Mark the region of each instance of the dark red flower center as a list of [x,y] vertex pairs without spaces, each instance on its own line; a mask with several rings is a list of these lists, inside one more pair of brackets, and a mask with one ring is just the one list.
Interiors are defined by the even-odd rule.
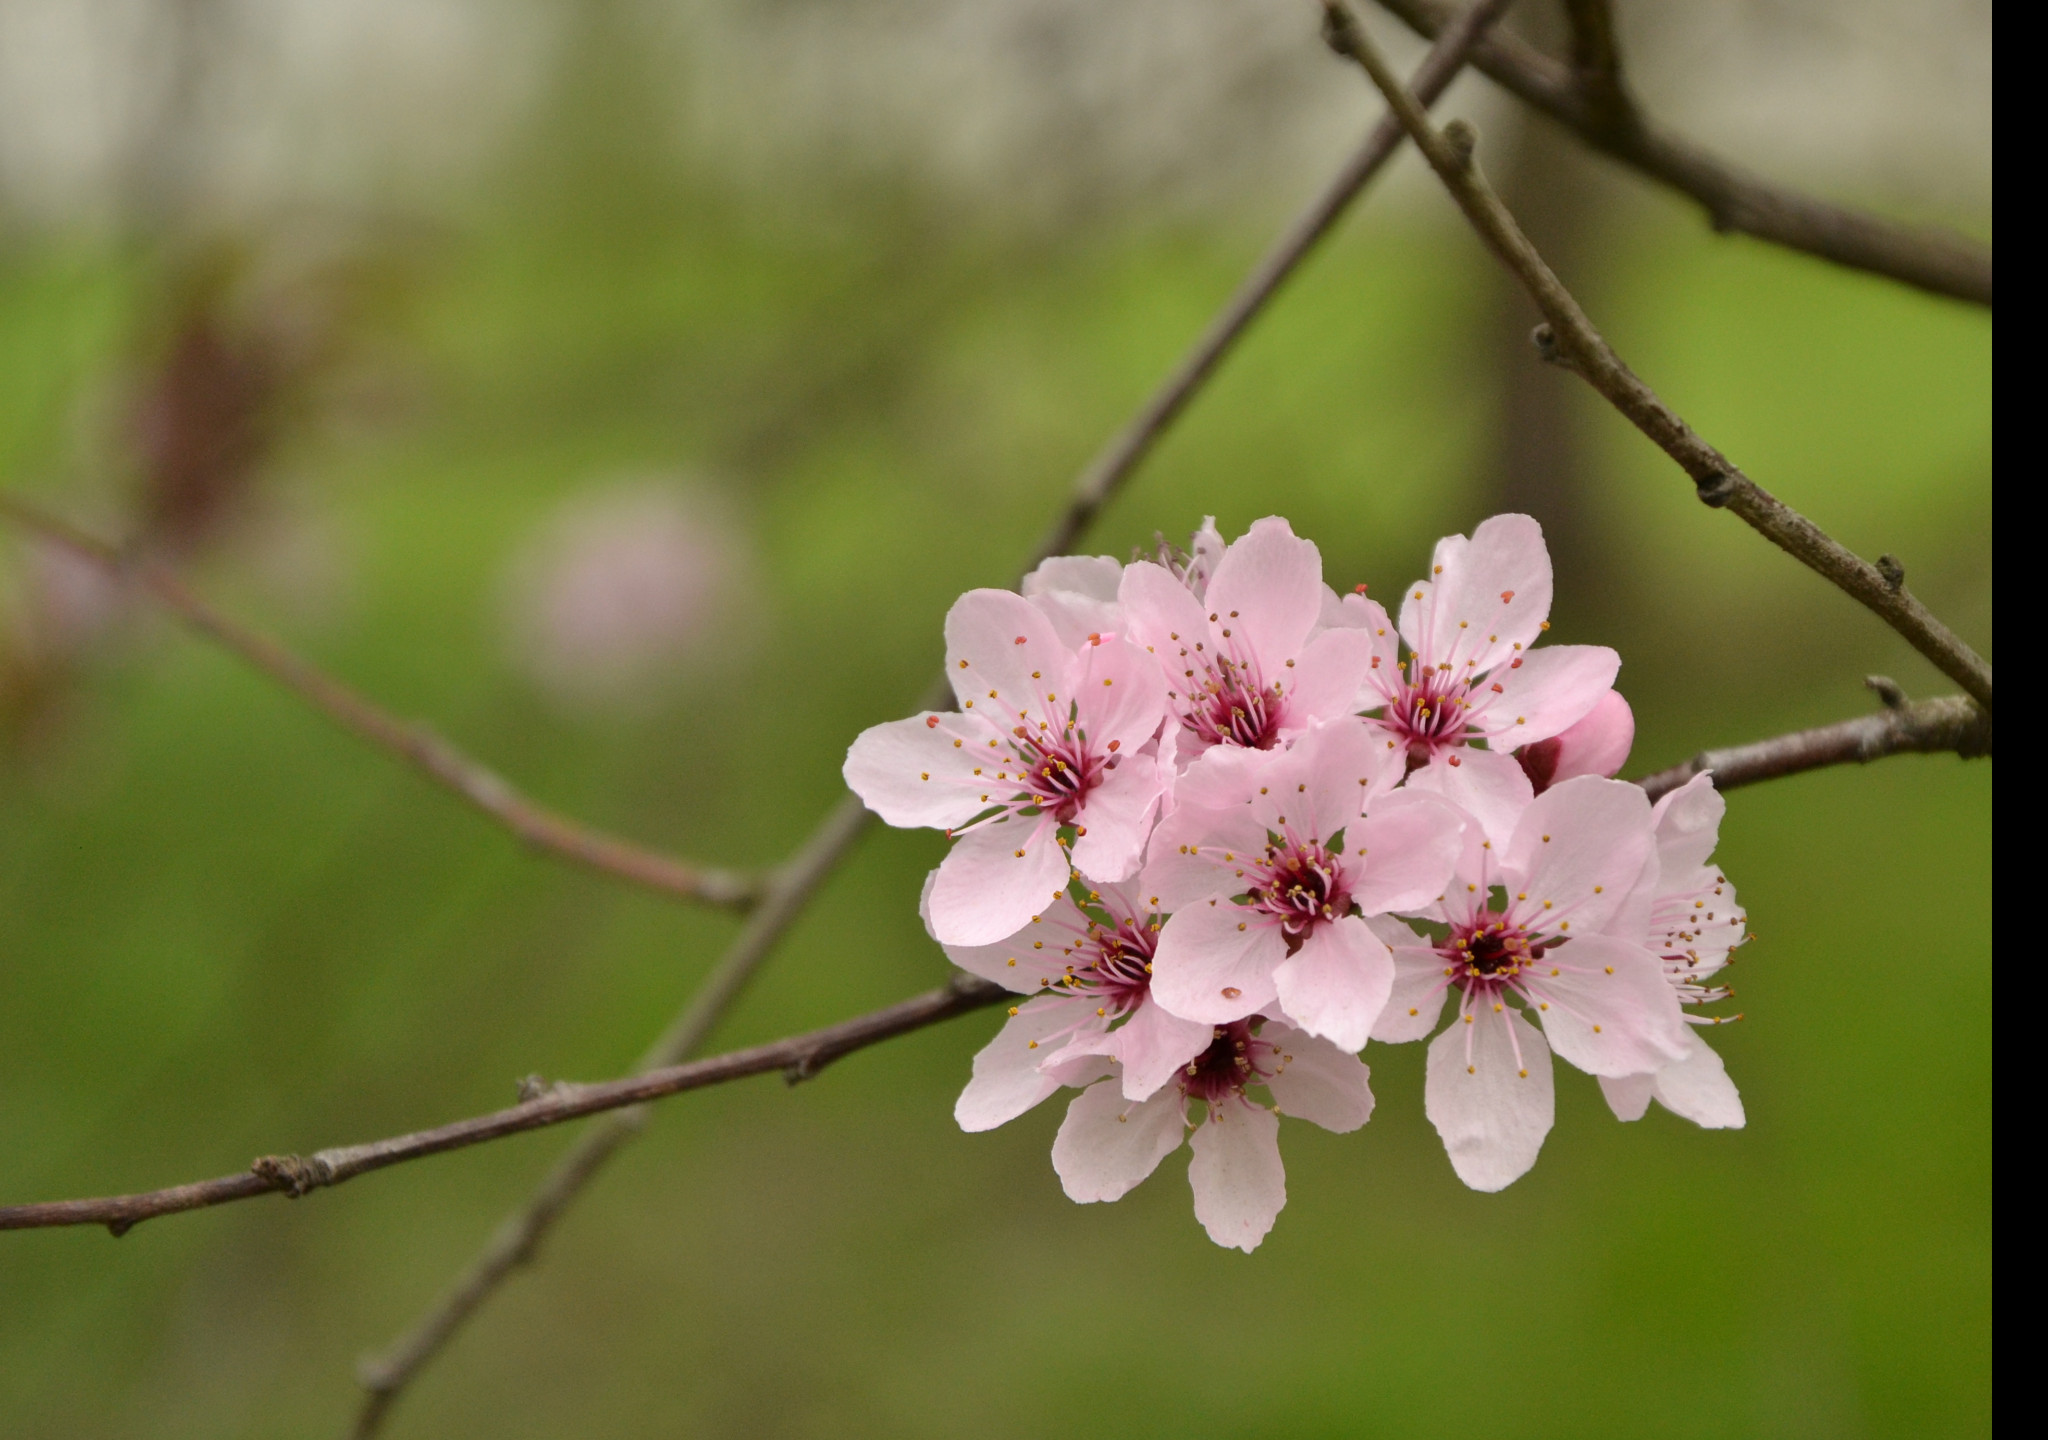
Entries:
[[1253,1016],[1246,1019],[1214,1027],[1212,1041],[1204,1051],[1185,1066],[1178,1080],[1184,1095],[1214,1104],[1233,1096],[1241,1096],[1246,1087],[1274,1073],[1265,1063],[1274,1050],[1251,1033],[1254,1024],[1263,1023],[1264,1016]]
[[1211,744],[1225,744],[1261,750],[1271,749],[1278,741],[1283,709],[1282,696],[1278,688],[1264,686],[1255,662],[1220,658],[1208,671],[1199,691],[1189,695],[1190,706],[1185,723],[1198,737]]
[[1100,783],[1107,770],[1114,767],[1117,757],[1097,755],[1071,727],[1057,737],[1021,724],[1013,728],[1013,746],[1027,791],[1019,800],[1051,812],[1061,823],[1073,821],[1088,793]]
[[1149,995],[1152,961],[1157,939],[1157,922],[1121,918],[1113,929],[1092,923],[1087,934],[1073,951],[1079,962],[1069,967],[1057,984],[1071,992],[1101,996],[1111,1011],[1122,1014],[1138,1007]]
[[1470,683],[1447,670],[1422,668],[1419,661],[1411,661],[1411,669],[1421,670],[1419,679],[1402,679],[1399,694],[1384,711],[1384,721],[1406,740],[1411,761],[1422,764],[1441,749],[1464,742],[1471,727],[1466,718]]
[[1268,844],[1257,881],[1249,888],[1250,907],[1279,921],[1291,940],[1299,940],[1317,923],[1348,915],[1351,905],[1340,855],[1319,842],[1289,841],[1282,845]]
[[1497,911],[1481,910],[1471,921],[1455,925],[1437,952],[1453,965],[1453,982],[1466,989],[1474,985],[1490,987],[1513,982],[1524,970],[1544,958],[1547,946],[1558,942],[1541,942]]

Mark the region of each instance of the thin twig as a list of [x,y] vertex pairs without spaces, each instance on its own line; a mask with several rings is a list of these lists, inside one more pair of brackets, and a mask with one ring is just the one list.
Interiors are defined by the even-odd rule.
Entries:
[[[377,1169],[601,1113],[613,1118],[640,1117],[651,1100],[779,1069],[793,1082],[809,1078],[831,1062],[858,1049],[1014,997],[1010,991],[960,973],[949,985],[875,1012],[804,1034],[706,1059],[643,1070],[632,1077],[593,1084],[559,1083],[511,1108],[384,1140],[298,1155],[262,1156],[244,1173],[136,1194],[0,1207],[0,1230],[104,1224],[117,1236],[143,1220],[273,1193],[297,1197]],[[1880,713],[1709,752],[1636,781],[1656,800],[1702,772],[1712,771],[1717,788],[1725,790],[1818,769],[1911,753],[1953,753],[1967,760],[1992,755],[1992,719],[1965,696],[1909,701],[1892,681],[1874,676],[1867,683],[1886,701]]]
[[1455,121],[1440,133],[1367,36],[1343,0],[1325,0],[1326,37],[1334,50],[1357,61],[1371,76],[1478,233],[1522,283],[1548,322],[1535,333],[1540,351],[1580,375],[1688,473],[1706,504],[1731,510],[1768,539],[1873,611],[1988,710],[1992,704],[1991,666],[1907,591],[1897,562],[1883,568],[1862,559],[1751,480],[1724,455],[1700,437],[1621,361],[1533,246],[1483,177],[1471,154],[1476,138],[1470,127]]
[[[372,1436],[404,1386],[445,1344],[513,1270],[530,1261],[543,1237],[611,1156],[645,1127],[646,1111],[637,1106],[616,1111],[585,1132],[553,1166],[529,1200],[502,1221],[484,1248],[427,1311],[379,1354],[361,1360],[357,1375],[367,1393],[352,1433]],[[871,818],[857,798],[848,796],[832,810],[791,863],[778,872],[776,883],[683,1010],[641,1058],[636,1070],[647,1075],[681,1064],[698,1049]]]
[[863,1016],[778,1041],[615,1080],[590,1084],[559,1083],[518,1105],[424,1130],[367,1143],[327,1148],[308,1155],[264,1156],[241,1173],[155,1191],[90,1199],[0,1207],[0,1230],[102,1225],[118,1236],[144,1220],[278,1192],[293,1199],[383,1168],[751,1076],[780,1070],[793,1082],[809,1078],[842,1056],[883,1041],[1015,997],[997,985],[961,974],[948,985]]
[[1687,761],[1638,780],[1654,801],[1704,772],[1711,772],[1716,789],[1727,790],[1817,769],[1847,764],[1863,764],[1892,755],[1908,753],[1952,753],[1968,760],[1992,755],[1992,717],[1963,695],[1912,702],[1889,680],[1874,676],[1868,683],[1886,700],[1886,708],[1878,713],[1735,747],[1703,751]]
[[[1136,414],[1078,474],[1069,503],[1046,533],[1028,566],[1070,551],[1108,500],[1144,460],[1250,325],[1397,149],[1405,134],[1397,119],[1384,116],[1336,176],[1280,237]],[[637,1132],[639,1117],[629,1111],[595,1128],[559,1159],[526,1204],[505,1219],[481,1253],[426,1313],[383,1351],[361,1363],[360,1376],[369,1393],[352,1432],[362,1440],[376,1433],[397,1394],[511,1272],[531,1258],[541,1239],[614,1152]],[[701,1005],[699,997],[649,1055],[658,1063],[672,1063],[688,1055],[763,960],[777,937],[864,822],[867,811],[849,798],[825,824],[845,827],[842,840],[815,850],[820,863],[812,879],[777,891],[719,964],[711,983],[723,998],[714,1006]],[[1507,9],[1512,0],[1478,0],[1447,26],[1413,77],[1416,92],[1433,100],[1449,85],[1478,37]],[[927,702],[927,709],[951,704],[943,678]],[[801,880],[802,866],[792,866],[790,880]]]
[[398,718],[264,634],[217,610],[162,564],[135,557],[13,497],[0,494],[0,519],[102,569],[112,578],[138,587],[188,625],[302,698],[342,728],[408,762],[423,775],[473,806],[531,847],[654,890],[727,908],[745,908],[761,897],[765,879],[734,870],[700,867],[596,830],[522,796],[508,781],[466,756],[427,727]]
[[1610,0],[1564,0],[1563,6],[1569,23],[1572,49],[1572,66],[1580,94],[1594,122],[1604,131],[1640,126],[1640,113],[1626,89],[1618,40]]
[[[1509,33],[1488,35],[1473,51],[1473,65],[1515,95],[1569,128],[1601,152],[1700,203],[1716,230],[1737,232],[1939,294],[1988,306],[1992,305],[1992,253],[1989,245],[1948,229],[1909,226],[1827,202],[1761,178],[1656,125],[1618,88],[1607,97],[1587,92],[1582,83],[1585,73],[1577,55],[1569,67]],[[1424,37],[1439,34],[1458,12],[1443,0],[1378,0],[1379,4]],[[1575,23],[1588,0],[1569,0]]]

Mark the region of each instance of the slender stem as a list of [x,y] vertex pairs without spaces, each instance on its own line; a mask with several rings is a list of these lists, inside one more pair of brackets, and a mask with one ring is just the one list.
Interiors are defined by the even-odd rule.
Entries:
[[[1992,305],[1992,255],[1990,246],[1951,230],[1908,226],[1812,197],[1756,176],[1650,121],[1619,87],[1609,94],[1587,86],[1586,53],[1575,44],[1574,65],[1565,65],[1508,33],[1496,33],[1483,39],[1473,52],[1473,66],[1613,159],[1699,202],[1717,230],[1733,231],[1946,296],[1988,306]],[[1379,4],[1424,37],[1439,34],[1458,12],[1443,0],[1378,0]],[[1600,0],[1567,0],[1577,35],[1584,35],[1581,16]],[[1611,20],[1606,41],[1613,55]]]
[[1731,510],[1760,533],[1874,612],[1988,710],[1992,704],[1992,667],[1905,588],[1903,571],[1894,560],[1883,569],[1859,557],[1756,483],[1697,434],[1621,361],[1516,223],[1473,162],[1474,133],[1460,121],[1440,133],[1367,36],[1343,0],[1324,0],[1327,38],[1333,49],[1357,61],[1373,79],[1479,235],[1527,289],[1548,323],[1537,330],[1537,343],[1545,355],[1579,374],[1688,473],[1704,503]]
[[1864,764],[1891,755],[1909,753],[1953,753],[1967,760],[1992,755],[1992,717],[1966,697],[1954,696],[1909,703],[1891,682],[1872,678],[1871,686],[1886,698],[1887,708],[1874,714],[1735,747],[1705,750],[1687,761],[1638,780],[1654,801],[1702,773],[1712,772],[1714,786],[1722,791],[1817,769],[1846,764]]
[[13,497],[0,495],[0,519],[106,571],[113,578],[138,587],[184,622],[311,704],[343,729],[400,758],[535,849],[654,890],[723,907],[744,909],[761,897],[765,879],[733,870],[697,866],[601,832],[526,798],[500,776],[460,752],[427,727],[398,718],[265,635],[218,610],[162,565],[132,556]]
[[1014,997],[1006,989],[962,974],[949,985],[835,1025],[721,1055],[595,1084],[559,1083],[510,1107],[420,1131],[366,1143],[327,1148],[308,1155],[261,1156],[246,1172],[160,1190],[100,1198],[0,1207],[0,1230],[104,1225],[118,1236],[144,1220],[273,1193],[295,1198],[390,1166],[598,1114],[620,1111],[666,1097],[776,1070],[793,1081],[806,1080],[840,1057],[874,1044]]
[[1618,129],[1640,125],[1640,116],[1623,80],[1621,53],[1610,0],[1564,0],[1563,6],[1570,29],[1573,70],[1578,90],[1590,114],[1602,130]]
[[[1340,171],[1265,254],[1195,342],[1133,417],[1076,476],[1070,501],[1038,545],[1027,568],[1068,551],[1217,369],[1237,341],[1398,148],[1406,132],[1392,114],[1382,117]],[[396,1396],[509,1274],[532,1257],[541,1239],[615,1151],[638,1131],[639,1116],[624,1112],[588,1133],[558,1160],[526,1203],[503,1221],[486,1246],[429,1310],[378,1355],[364,1360],[359,1373],[368,1392],[353,1433],[364,1440],[376,1433]],[[649,1057],[668,1063],[687,1055],[764,959],[782,927],[764,928],[764,916],[792,918],[810,892],[802,887],[778,890],[720,963],[706,989],[722,998],[709,1007],[698,996],[668,1034],[691,1037],[681,1048],[656,1047]],[[1507,9],[1512,0],[1478,0],[1448,25],[1414,75],[1416,92],[1433,99],[1449,85],[1479,36]],[[849,842],[867,816],[857,802],[848,799],[826,824],[847,823]],[[925,709],[951,704],[950,689],[942,676],[927,699]],[[838,859],[829,848],[811,885]]]
[[[962,972],[949,985],[832,1026],[706,1059],[650,1068],[626,1078],[591,1084],[557,1083],[511,1107],[388,1139],[297,1155],[262,1156],[246,1172],[134,1194],[0,1207],[0,1230],[103,1225],[118,1235],[146,1219],[277,1193],[295,1197],[389,1166],[598,1114],[641,1117],[649,1101],[780,1069],[792,1082],[808,1079],[836,1059],[871,1045],[1017,996]],[[1968,759],[1992,754],[1991,717],[1964,696],[1910,702],[1886,679],[1869,682],[1887,702],[1880,713],[1702,754],[1637,781],[1656,799],[1703,772],[1712,771],[1717,788],[1729,789],[1836,765],[1865,763],[1894,754],[1951,752]]]
[[[1102,497],[1142,461],[1278,290],[1332,229],[1399,147],[1406,134],[1400,120],[1390,112],[1381,118],[1324,189],[1288,226],[1132,419],[1106,444],[1075,479],[1073,504],[1061,515],[1039,547],[1042,557],[1066,553],[1100,507]],[[1424,105],[1434,102],[1463,69],[1468,56],[1513,0],[1478,0],[1449,16],[1410,82],[1412,91]]]
[[[479,1254],[420,1318],[375,1357],[366,1357],[358,1366],[359,1379],[367,1393],[353,1433],[372,1436],[401,1390],[515,1269],[531,1260],[544,1236],[612,1155],[645,1127],[644,1106],[615,1110],[583,1134],[555,1163],[527,1203],[506,1217]],[[790,864],[778,873],[774,886],[682,1011],[641,1058],[637,1071],[649,1075],[677,1065],[695,1053],[871,818],[856,797],[841,799]]]

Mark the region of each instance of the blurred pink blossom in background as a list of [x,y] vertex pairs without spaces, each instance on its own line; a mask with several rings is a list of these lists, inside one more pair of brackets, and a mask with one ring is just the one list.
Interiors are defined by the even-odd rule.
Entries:
[[510,560],[502,590],[502,612],[512,666],[553,700],[571,710],[644,710],[660,703],[694,662],[728,653],[745,643],[741,601],[751,588],[748,536],[734,520],[685,481],[666,477],[599,484],[574,495],[544,521]]

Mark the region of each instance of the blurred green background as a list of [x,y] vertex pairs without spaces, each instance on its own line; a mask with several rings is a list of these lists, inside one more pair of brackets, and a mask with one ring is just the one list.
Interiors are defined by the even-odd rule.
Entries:
[[[939,617],[962,588],[1010,583],[1079,466],[1161,375],[1309,187],[1278,184],[1229,203],[1070,202],[1018,218],[890,166],[787,168],[747,183],[649,135],[660,71],[603,5],[572,26],[512,141],[437,206],[375,202],[263,226],[137,204],[108,221],[0,225],[0,480],[54,508],[186,563],[207,593],[572,814],[696,858],[770,863],[838,799],[845,744],[912,706],[940,658]],[[958,1133],[950,1104],[996,1017],[977,1015],[855,1056],[794,1092],[765,1079],[673,1100],[394,1414],[391,1435],[1980,1435],[1990,1430],[1989,762],[1912,758],[1781,782],[1733,796],[1720,853],[1759,934],[1735,974],[1746,1021],[1714,1036],[1746,1098],[1748,1129],[1706,1134],[1664,1113],[1616,1125],[1588,1077],[1560,1068],[1558,1124],[1534,1173],[1499,1196],[1465,1191],[1421,1112],[1421,1047],[1371,1049],[1379,1115],[1355,1136],[1286,1127],[1290,1204],[1255,1256],[1212,1247],[1191,1217],[1183,1151],[1117,1206],[1071,1206],[1047,1162],[1059,1102],[986,1136]],[[597,1078],[625,1070],[699,980],[736,924],[540,859],[226,657],[6,535],[0,549],[0,1200],[40,1199],[161,1185],[509,1103],[520,1074]],[[1716,745],[1862,712],[1871,671],[1927,694],[1951,688],[1882,626],[1692,494],[1660,454],[1527,353],[1525,312],[1453,216],[1412,177],[1366,199],[1088,537],[1114,554],[1217,514],[1228,535],[1277,510],[1321,545],[1329,580],[1390,590],[1418,573],[1433,538],[1513,505],[1544,517],[1561,563],[1553,639],[1616,644],[1640,725],[1634,774]],[[1618,348],[1708,437],[1851,546],[1901,555],[1917,591],[1979,647],[1990,645],[1990,316],[1705,230],[1690,211],[1487,111],[1494,164]],[[98,1230],[0,1236],[0,1431],[12,1436],[334,1436],[357,1402],[351,1367],[432,1299],[570,1138],[552,1131],[378,1174],[295,1204],[268,1200],[149,1223],[116,1244]],[[721,1048],[830,1022],[942,980],[914,903],[938,836],[870,831],[716,1037]]]

